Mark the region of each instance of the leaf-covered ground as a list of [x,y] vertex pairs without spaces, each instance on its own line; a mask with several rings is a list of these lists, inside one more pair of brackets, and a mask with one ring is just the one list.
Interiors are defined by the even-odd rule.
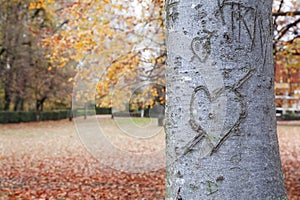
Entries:
[[0,199],[102,199],[164,199],[165,171],[164,169],[158,171],[140,174],[131,174],[109,169],[105,166],[101,166],[84,148],[80,142],[74,128],[74,124],[67,121],[62,121],[58,122],[49,122],[31,123],[0,125]]
[[[0,125],[0,199],[112,199],[164,199],[165,175],[165,169],[146,173],[133,174],[112,170],[100,165],[98,161],[91,156],[83,147],[75,131],[74,124],[67,121],[60,121],[58,122],[49,122],[29,123]],[[300,199],[300,126],[278,126],[281,155],[289,197],[290,200]]]
[[294,121],[296,122],[279,122],[278,131],[281,158],[287,191],[289,200],[300,200],[300,122]]

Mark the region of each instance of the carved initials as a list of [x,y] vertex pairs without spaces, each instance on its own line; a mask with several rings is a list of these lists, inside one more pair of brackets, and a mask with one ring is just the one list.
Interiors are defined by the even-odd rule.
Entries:
[[227,32],[223,33],[223,37],[228,44],[235,43],[241,43],[245,44],[245,40],[248,40],[250,45],[246,47],[240,47],[251,52],[257,44],[261,50],[261,55],[265,63],[267,53],[271,48],[267,46],[272,38],[272,35],[266,35],[265,30],[271,28],[273,23],[269,20],[265,25],[263,22],[263,13],[258,12],[256,8],[244,5],[244,3],[227,0],[218,0],[218,8],[215,14],[216,18],[221,20],[222,24],[228,26]]
[[218,7],[217,16],[220,16],[222,21],[223,25],[230,25],[230,34],[228,35],[231,39],[227,41],[234,41],[240,43],[242,37],[246,37],[250,39],[252,46],[253,46],[255,38],[256,33],[257,17],[257,10],[251,7],[245,6],[242,4],[243,3],[224,0],[225,1],[221,2],[218,0]]

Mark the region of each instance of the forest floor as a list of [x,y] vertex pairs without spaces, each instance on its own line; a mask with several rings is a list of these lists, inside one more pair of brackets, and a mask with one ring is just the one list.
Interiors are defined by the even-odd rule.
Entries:
[[[55,121],[13,124],[0,124],[0,200],[6,199],[75,199],[164,199],[165,191],[165,169],[158,169],[155,171],[146,171],[139,173],[132,173],[111,169],[104,165],[99,164],[99,160],[95,159],[84,147],[81,142],[82,135],[76,133],[76,129],[80,131],[80,126],[66,120]],[[289,199],[294,200],[300,199],[300,123],[289,125],[281,123],[278,127],[278,132],[281,157]],[[126,130],[126,122],[119,122],[117,126],[112,128],[112,124],[110,118],[104,118],[99,120],[107,122],[106,125],[99,123],[104,131],[121,129]],[[142,128],[145,122],[135,121]],[[161,145],[156,141],[152,141],[155,146]],[[147,150],[147,146],[143,147],[142,142],[140,147]],[[147,130],[157,131],[154,127]],[[161,140],[160,136],[156,139]],[[129,149],[133,151],[137,149]]]

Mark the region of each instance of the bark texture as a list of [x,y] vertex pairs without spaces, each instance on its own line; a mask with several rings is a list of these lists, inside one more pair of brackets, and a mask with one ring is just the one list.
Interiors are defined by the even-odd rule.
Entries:
[[200,200],[209,199],[286,199],[286,194],[283,179],[277,141],[273,81],[274,75],[272,49],[272,18],[271,14],[272,0],[257,1],[249,0],[232,1],[228,0],[166,0],[167,26],[167,43],[168,59],[166,75],[167,89],[166,121],[167,141],[167,194],[166,199]]

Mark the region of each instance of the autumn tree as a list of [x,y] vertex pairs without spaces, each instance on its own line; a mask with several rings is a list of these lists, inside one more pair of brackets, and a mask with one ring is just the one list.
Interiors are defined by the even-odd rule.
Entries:
[[273,79],[274,75],[272,43],[273,35],[272,28],[272,1],[255,1],[243,0],[238,2],[225,0],[201,1],[202,2],[169,0],[166,2],[167,20],[167,36],[168,64],[166,69],[167,103],[167,120],[166,124],[167,138],[167,199],[286,199],[286,196],[277,143]]
[[[120,101],[124,95],[130,95],[136,84],[143,82],[147,83],[164,85],[164,76],[165,48],[164,41],[162,1],[148,1],[142,2],[134,1],[129,4],[119,1],[111,1],[101,2],[97,0],[92,0],[81,2],[70,2],[56,3],[56,16],[59,24],[64,24],[61,31],[54,32],[43,39],[43,45],[53,50],[49,55],[51,62],[56,62],[58,66],[63,67],[73,60],[78,63],[76,66],[77,74],[73,81],[75,91],[73,100],[77,101],[79,108],[89,102],[93,102],[102,107],[116,107],[120,105]],[[149,97],[144,97],[146,106],[152,106],[155,102]],[[152,90],[154,96],[164,91],[162,86],[159,91]],[[164,101],[163,94],[160,102]],[[140,12],[146,10],[149,12]],[[98,82],[94,81],[98,78]]]
[[[144,94],[151,95],[144,98],[146,106],[152,106],[156,101],[151,98],[157,99],[163,103],[164,95],[159,98],[155,95],[164,93],[163,87],[156,91],[157,87],[152,88],[153,85],[164,85],[164,72],[165,52],[163,22],[162,1],[148,1],[142,2],[134,1],[129,4],[119,1],[111,1],[101,2],[97,0],[83,1],[49,1],[27,0],[21,5],[20,1],[5,2],[3,7],[2,28],[3,33],[1,54],[2,68],[2,87],[4,88],[5,110],[8,110],[13,103],[16,110],[22,110],[26,101],[27,108],[31,108],[35,100],[35,110],[41,111],[45,102],[65,102],[67,98],[62,99],[58,96],[65,93],[68,98],[70,92],[70,88],[78,85],[78,81],[86,81],[87,92],[80,91],[78,95],[74,94],[74,98],[78,98],[85,102],[96,99],[98,106],[109,107],[119,105],[118,99],[126,93],[118,93],[125,87],[132,85],[134,91],[134,85],[141,82],[150,83],[149,88],[145,88]],[[27,59],[27,62],[19,61],[27,67],[21,67],[17,64],[8,64],[8,55],[6,49],[13,49],[25,55],[9,54],[14,58]],[[25,31],[27,40],[24,44],[31,45],[18,45],[22,48],[8,47],[8,41],[13,41],[6,37],[19,38]],[[13,21],[16,15],[24,16],[17,21]],[[74,75],[72,68],[77,72],[76,78],[70,78]],[[14,76],[18,84],[13,82],[10,76]],[[97,84],[87,82],[98,79]],[[18,26],[9,26],[14,23]],[[93,94],[88,92],[93,90]],[[131,93],[127,90],[126,94]],[[30,79],[26,77],[35,77]],[[111,98],[114,98],[113,104]]]
[[[105,75],[101,76],[97,89],[98,94],[101,100],[101,106],[111,106],[116,107],[121,103],[117,101],[118,98],[127,95],[119,92],[124,91],[125,87],[129,96],[139,91],[139,95],[135,99],[136,102],[128,102],[134,107],[139,107],[138,105],[142,104],[146,107],[150,107],[157,103],[164,103],[164,87],[160,86],[165,86],[164,75],[165,59],[166,55],[164,39],[164,13],[162,9],[163,5],[163,1],[150,1],[137,2],[133,5],[125,7],[121,10],[115,10],[113,15],[118,17],[118,23],[111,22],[111,26],[114,31],[114,35],[120,36],[114,39],[125,41],[125,43],[129,44],[125,50],[118,50],[114,52],[120,55],[113,58],[111,64],[107,69]],[[146,85],[143,89],[138,86],[142,83]],[[129,11],[126,15],[122,14],[125,10]],[[113,104],[111,104],[111,100],[113,97]],[[133,12],[132,9],[138,10]],[[159,85],[160,87],[155,87]]]
[[[14,111],[24,110],[25,103],[28,109],[42,111],[44,103],[47,101],[54,103],[61,103],[65,105],[70,104],[70,95],[72,87],[71,83],[68,83],[68,79],[74,75],[72,67],[67,67],[63,69],[58,68],[56,64],[49,59],[50,47],[43,46],[42,39],[51,34],[59,28],[54,18],[51,14],[54,12],[50,4],[41,3],[41,1],[4,1],[1,5],[1,12],[2,16],[1,21],[1,72],[0,71],[2,86],[4,89],[4,110],[9,110],[12,103]],[[64,102],[67,98],[68,103]]]
[[25,94],[24,94],[26,85],[28,80],[28,76],[26,76],[29,70],[28,66],[30,62],[29,49],[31,45],[30,41],[28,40],[29,34],[25,27],[25,23],[27,20],[27,16],[21,3],[21,2],[10,3],[6,1],[1,3],[1,48],[0,52],[1,60],[1,72],[0,70],[2,86],[4,89],[4,99],[5,103],[4,106],[4,110],[8,110],[13,100],[14,102],[14,110],[23,109]]
[[[299,47],[300,39],[300,14],[299,10],[300,6],[299,1],[294,0],[292,1],[281,0],[277,0],[273,2],[274,35],[273,45],[275,62],[275,72],[276,74],[275,79],[276,83],[283,83],[283,88],[278,87],[276,93],[280,94],[288,92],[288,95],[293,95],[294,90],[299,88],[298,80],[295,80],[296,74],[299,73],[300,61],[300,51]],[[288,89],[282,89],[286,87],[285,84],[288,84]]]
[[[129,78],[134,76],[124,73],[119,73],[120,77],[128,77],[129,82],[125,84],[120,84],[120,82],[113,86],[113,91],[122,90],[127,84],[130,94],[137,94],[129,102],[133,109],[138,109],[151,108],[155,105],[163,105],[165,102],[165,81],[164,77],[166,53],[165,44],[165,34],[164,13],[163,9],[164,4],[163,1],[157,0],[151,0],[147,1],[139,2],[134,6],[140,10],[141,14],[136,17],[136,23],[126,28],[129,30],[133,30],[131,36],[134,41],[134,45],[131,51],[134,55],[140,55],[135,60],[136,70],[132,72],[135,74],[135,81]],[[117,61],[116,64],[122,64]],[[118,60],[122,62],[122,59]]]
[[300,5],[298,1],[294,0],[290,1],[284,0],[277,0],[273,2],[273,9],[274,31],[274,46],[273,46],[275,53],[276,53],[283,50],[284,46],[289,45],[287,44],[292,44],[297,41],[299,37],[300,39],[300,31],[299,33],[300,25],[300,10],[299,12]]

